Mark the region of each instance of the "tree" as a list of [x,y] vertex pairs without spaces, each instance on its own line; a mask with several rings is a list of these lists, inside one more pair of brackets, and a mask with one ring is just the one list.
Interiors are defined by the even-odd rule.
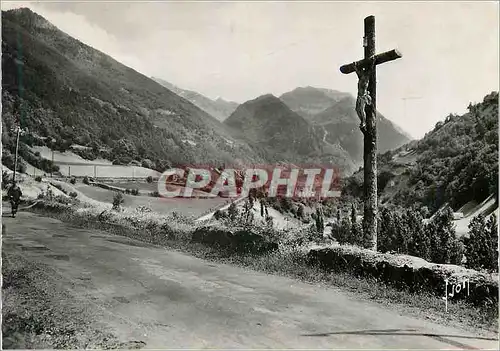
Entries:
[[427,226],[427,232],[431,242],[431,254],[430,254],[432,262],[444,264],[460,264],[463,256],[463,249],[456,237],[455,227],[453,223],[453,211],[448,206],[445,209],[436,214],[436,217]]
[[244,205],[244,210],[242,216],[245,222],[246,223],[250,223],[252,218],[252,210],[253,206],[252,202],[249,197],[245,202]]
[[378,225],[378,239],[377,248],[382,252],[394,251],[395,245],[396,237],[392,212],[387,208],[383,208],[380,214],[380,221]]
[[393,250],[398,253],[403,254],[408,254],[408,246],[410,239],[410,235],[408,226],[406,224],[406,217],[405,213],[395,212],[393,217],[394,221],[393,221],[395,237],[394,247]]
[[353,203],[351,206],[351,233],[349,242],[354,245],[363,245],[363,233],[362,226],[358,223],[357,218],[357,213],[356,208]]
[[121,207],[121,206],[124,202],[124,198],[122,193],[117,191],[113,197],[113,203],[112,201],[113,208],[114,210],[119,211]]
[[408,254],[410,255],[419,257],[428,260],[430,257],[430,240],[425,229],[425,225],[423,223],[423,219],[420,213],[412,209],[407,210],[405,217],[405,225],[409,231]]
[[498,243],[497,220],[495,214],[493,213],[486,223],[485,217],[481,214],[472,219],[469,225],[469,237],[465,239],[465,246],[467,262],[467,267],[480,270],[483,269],[491,271],[498,271],[498,252],[497,247]]
[[318,206],[316,209],[316,214],[315,219],[317,232],[319,233],[323,233],[324,231],[324,219],[322,211],[322,209]]

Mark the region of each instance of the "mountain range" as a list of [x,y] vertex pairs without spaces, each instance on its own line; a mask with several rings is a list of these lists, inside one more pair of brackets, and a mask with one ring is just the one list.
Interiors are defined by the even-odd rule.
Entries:
[[[90,147],[94,150],[111,150],[105,157],[117,163],[149,160],[153,167],[161,171],[166,167],[179,164],[288,162],[297,163],[314,162],[331,163],[341,168],[346,174],[355,170],[362,160],[362,141],[354,108],[354,99],[350,94],[332,90],[309,87],[298,88],[279,97],[267,94],[241,104],[220,99],[213,100],[196,92],[182,89],[160,78],[149,78],[59,30],[49,22],[26,8],[2,12],[2,120],[4,148],[14,149],[13,127],[19,115],[24,132],[21,143],[44,143],[48,140],[55,140],[58,148],[74,144]],[[408,136],[387,119],[379,114],[379,151],[383,152],[402,145],[409,140]]]
[[[290,92],[283,94],[280,98],[288,107],[305,118],[323,131],[324,140],[330,143],[340,145],[343,149],[347,151],[353,161],[357,163],[361,162],[363,158],[363,136],[359,129],[359,119],[355,111],[356,100],[351,94],[332,90],[310,87],[300,87]],[[397,126],[386,118],[381,114],[377,112],[378,151],[382,153],[399,147],[410,141],[411,137]]]
[[355,166],[347,153],[337,145],[332,145],[324,141],[321,133],[308,121],[298,114],[292,111],[287,105],[274,95],[266,94],[239,106],[239,107],[223,122],[251,144],[269,150],[273,150],[280,158],[272,161],[280,161],[284,160],[293,162],[297,157],[305,163],[319,163],[333,164],[345,171],[354,169]]
[[[225,126],[206,112],[151,79],[120,63],[107,55],[88,46],[62,32],[43,18],[26,8],[2,12],[2,121],[4,129],[3,138],[8,142],[14,121],[22,110],[21,124],[23,128],[42,137],[98,148],[107,147],[117,151],[109,157],[119,157],[118,153],[126,149],[128,157],[140,161],[146,158],[157,164],[169,165],[190,163],[253,162],[260,159],[247,144],[236,141]],[[18,88],[21,82],[24,88],[21,95]]]
[[235,102],[225,100],[219,97],[215,100],[209,98],[201,94],[194,91],[182,89],[170,83],[165,80],[158,78],[152,77],[152,79],[178,95],[186,99],[198,107],[222,122],[228,117],[235,111],[239,104]]

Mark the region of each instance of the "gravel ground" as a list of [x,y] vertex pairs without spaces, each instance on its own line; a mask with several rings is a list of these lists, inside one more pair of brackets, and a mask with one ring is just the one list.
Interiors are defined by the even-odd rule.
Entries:
[[95,320],[96,312],[87,302],[73,298],[71,291],[75,284],[66,280],[50,267],[34,262],[30,262],[21,256],[7,253],[5,249],[2,253],[3,286],[2,291],[3,298],[2,305],[2,349],[39,349],[43,348],[72,349],[80,348],[103,349],[119,348],[120,344],[114,336],[100,331],[99,324]]

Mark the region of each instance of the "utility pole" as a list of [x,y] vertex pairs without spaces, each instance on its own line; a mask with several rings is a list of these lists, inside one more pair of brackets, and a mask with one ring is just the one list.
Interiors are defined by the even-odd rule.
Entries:
[[17,131],[16,143],[15,156],[15,160],[13,174],[13,182],[15,182],[16,173],[18,160],[18,150],[19,146],[20,130],[20,126],[18,126]]
[[[364,109],[366,116],[366,126],[360,127],[364,135],[364,205],[363,228],[365,247],[377,250],[377,218],[378,210],[377,187],[377,148],[376,109],[376,66],[383,63],[403,57],[398,50],[393,50],[376,55],[375,52],[375,16],[369,16],[364,19],[364,36],[363,40],[364,52],[364,59],[360,61],[342,66],[340,70],[343,74],[348,74],[356,71],[356,67],[364,67],[368,68],[371,63],[374,63],[373,68],[368,74],[370,74],[367,91],[371,99],[371,103],[365,104]],[[358,91],[358,100],[361,94],[364,97],[364,92]]]
[[19,142],[21,129],[22,113],[23,112],[22,105],[23,94],[24,90],[22,78],[23,78],[22,67],[24,64],[22,60],[22,52],[21,39],[19,31],[17,33],[17,41],[18,55],[15,61],[17,67],[18,89],[18,99],[16,105],[16,109],[15,113],[17,114],[18,118],[17,134],[16,138],[15,159],[13,174],[13,182],[15,182],[16,173],[17,169],[18,157]]
[[54,157],[54,150],[52,150],[52,155],[51,159],[52,161],[51,174],[51,178],[53,177],[53,173]]

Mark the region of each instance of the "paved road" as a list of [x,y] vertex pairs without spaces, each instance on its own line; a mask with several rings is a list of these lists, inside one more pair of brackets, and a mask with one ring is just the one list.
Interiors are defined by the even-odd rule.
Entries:
[[147,348],[333,348],[400,349],[404,348],[451,349],[496,348],[498,341],[481,339],[459,330],[440,326],[423,320],[402,316],[392,311],[385,310],[377,304],[359,301],[335,289],[301,283],[291,279],[258,273],[227,265],[215,264],[182,254],[102,232],[80,229],[54,219],[42,217],[22,211],[15,219],[3,217],[7,231],[3,238],[3,249],[21,254],[30,260],[49,265],[66,281],[74,301],[61,301],[69,306],[83,301],[95,307],[95,312],[112,333],[125,342],[129,340],[145,341]]

